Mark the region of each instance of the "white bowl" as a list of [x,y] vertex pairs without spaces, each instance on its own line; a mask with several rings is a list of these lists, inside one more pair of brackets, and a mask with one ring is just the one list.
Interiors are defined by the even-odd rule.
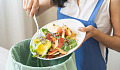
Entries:
[[[73,19],[60,19],[62,20],[58,20],[51,22],[52,23],[56,25],[59,25],[61,28],[63,25],[63,24],[69,27],[73,32],[77,34],[76,38],[78,39],[77,44],[77,46],[70,50],[69,50],[67,54],[60,57],[49,59],[37,57],[40,59],[47,60],[51,60],[58,59],[64,57],[78,49],[79,47],[82,43],[85,37],[86,33],[87,32],[82,32],[78,31],[78,27],[85,27],[80,21]],[[32,45],[35,50],[34,39],[37,38],[37,33],[35,33],[31,40],[30,45]],[[41,29],[43,28],[47,28],[47,25],[50,24],[49,22],[48,24],[47,24],[41,28],[40,29],[41,34],[43,34],[44,35]],[[37,54],[32,52],[33,56],[34,55]]]

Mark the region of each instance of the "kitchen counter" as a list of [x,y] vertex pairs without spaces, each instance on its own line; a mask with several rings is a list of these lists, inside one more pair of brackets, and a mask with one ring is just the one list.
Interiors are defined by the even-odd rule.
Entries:
[[0,45],[0,70],[5,70],[6,65],[8,56],[9,50],[6,49],[1,47]]

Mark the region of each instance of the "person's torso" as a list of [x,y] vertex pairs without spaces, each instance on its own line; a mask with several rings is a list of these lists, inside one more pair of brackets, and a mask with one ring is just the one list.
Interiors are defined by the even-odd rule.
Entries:
[[[66,15],[76,18],[81,19],[87,21],[88,21],[96,5],[98,1],[99,0],[80,0],[79,5],[78,7],[77,0],[67,0],[69,1],[65,3],[65,7],[63,8],[61,8],[60,12]],[[111,29],[111,25],[110,20],[109,10],[109,6],[110,0],[104,0],[104,1],[98,12],[94,22],[96,23],[98,29],[103,32],[109,35],[110,35],[112,27]],[[106,55],[106,47],[100,43],[99,43],[102,55],[105,61]]]

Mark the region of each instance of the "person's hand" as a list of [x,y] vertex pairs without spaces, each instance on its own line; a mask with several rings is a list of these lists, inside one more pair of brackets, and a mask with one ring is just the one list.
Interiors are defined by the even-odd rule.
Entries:
[[82,32],[86,32],[86,35],[84,41],[85,41],[91,37],[94,37],[95,35],[96,28],[91,25],[90,25],[86,27],[79,27],[78,30]]
[[[84,41],[81,43],[83,43],[88,39],[91,37],[94,37],[97,29],[91,25],[90,25],[86,27],[79,27],[78,30],[82,32],[86,32],[86,35]],[[82,44],[76,49],[76,50],[81,47]]]
[[29,17],[33,17],[34,13],[35,15],[36,10],[40,9],[39,8],[39,0],[23,0],[23,7],[26,11]]

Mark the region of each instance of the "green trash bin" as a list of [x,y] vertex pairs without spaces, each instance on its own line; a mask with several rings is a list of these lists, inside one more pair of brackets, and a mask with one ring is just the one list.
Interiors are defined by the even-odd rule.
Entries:
[[8,59],[7,63],[6,70],[77,70],[76,67],[75,58],[74,60],[74,55],[73,53],[66,56],[62,58],[53,60],[44,60],[36,58],[33,58],[31,53],[30,50],[29,46],[30,44],[30,39],[28,39],[23,41],[21,42],[20,42],[12,47],[10,50]]

